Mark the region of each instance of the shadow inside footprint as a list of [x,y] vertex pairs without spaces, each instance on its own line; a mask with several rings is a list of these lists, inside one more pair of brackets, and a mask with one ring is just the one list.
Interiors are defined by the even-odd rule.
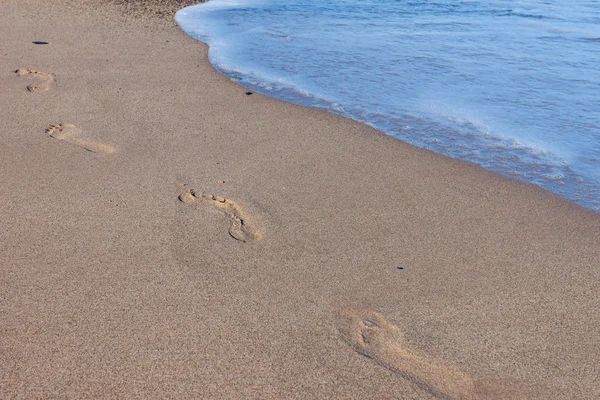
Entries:
[[248,242],[261,239],[261,234],[251,219],[244,211],[240,204],[224,197],[217,196],[200,192],[193,189],[189,189],[179,195],[179,200],[184,203],[191,204],[202,204],[211,206],[222,212],[229,218],[230,222],[229,232],[230,236],[239,241]]
[[83,148],[91,152],[100,153],[108,153],[106,154],[114,153],[115,149],[113,146],[98,142],[88,140],[81,137],[81,130],[72,124],[66,123],[60,124],[53,124],[45,130],[51,137],[71,143]]
[[34,83],[27,86],[27,90],[31,92],[43,92],[49,90],[50,86],[54,79],[54,77],[50,74],[28,69],[18,69],[14,72],[19,76],[34,79],[38,82]]

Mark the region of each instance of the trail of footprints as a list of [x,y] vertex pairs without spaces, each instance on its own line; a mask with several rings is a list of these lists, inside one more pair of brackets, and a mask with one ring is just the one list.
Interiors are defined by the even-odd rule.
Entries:
[[[51,137],[71,143],[91,152],[109,154],[115,152],[115,148],[113,146],[99,142],[86,139],[82,136],[81,130],[72,124],[65,123],[59,124],[52,124],[45,130]],[[30,69],[20,68],[14,71],[18,76],[30,79],[36,81],[27,86],[28,92],[43,92],[49,90],[54,79],[52,74],[42,72]]]
[[60,124],[52,124],[45,130],[51,137],[68,142],[83,148],[91,152],[98,153],[104,153],[108,154],[112,153],[116,150],[113,146],[99,142],[94,141],[83,138],[81,134],[81,129],[71,124],[65,123]]
[[428,356],[409,348],[400,329],[379,313],[369,310],[354,310],[344,309],[339,314],[339,331],[343,340],[357,352],[373,360],[380,365],[402,376],[436,397],[444,399],[470,399],[474,400],[493,399],[509,399],[514,400],[527,398],[522,392],[476,381],[458,369],[446,365]]
[[52,74],[40,72],[35,70],[18,68],[15,72],[18,76],[27,78],[35,80],[35,83],[32,83],[27,86],[27,90],[31,92],[43,92],[48,90],[54,80],[54,78]]
[[179,200],[184,203],[192,205],[205,205],[213,207],[225,214],[228,218],[230,222],[229,231],[230,236],[239,241],[245,242],[249,242],[261,239],[261,233],[257,228],[253,220],[243,209],[241,205],[234,201],[229,199],[211,194],[205,193],[192,189],[188,189],[179,195]]
[[[341,338],[358,353],[367,357],[384,367],[396,373],[437,397],[448,399],[471,399],[508,398],[497,392],[489,392],[466,374],[452,367],[446,366],[408,347],[399,328],[385,319],[381,314],[368,310],[346,310],[341,311],[338,319]],[[239,204],[233,200],[192,189],[188,189],[179,195],[179,200],[189,205],[200,205],[211,206],[225,214],[229,220],[229,235],[240,242],[249,242],[261,239],[261,232]],[[45,132],[52,137],[78,146],[92,152],[111,154],[116,149],[110,145],[86,139],[82,135],[81,129],[69,123],[51,124]],[[43,92],[48,90],[54,80],[54,75],[28,69],[16,69],[15,74],[37,81],[27,86],[29,92]],[[517,394],[511,393],[510,398],[522,398]]]

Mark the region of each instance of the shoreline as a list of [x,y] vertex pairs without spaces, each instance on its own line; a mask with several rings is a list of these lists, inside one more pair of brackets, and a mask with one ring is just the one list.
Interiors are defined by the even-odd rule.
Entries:
[[[600,215],[600,205],[594,195],[600,188],[594,185],[595,180],[582,172],[575,173],[576,167],[582,165],[572,165],[551,150],[547,153],[528,139],[510,136],[506,137],[497,131],[485,132],[485,136],[495,138],[492,143],[480,138],[473,138],[462,141],[457,133],[448,134],[446,139],[424,129],[411,128],[411,134],[402,133],[398,126],[399,122],[391,123],[393,116],[384,110],[382,115],[386,115],[387,120],[372,119],[373,109],[358,105],[339,93],[325,100],[314,93],[319,93],[319,87],[309,83],[300,84],[291,76],[279,73],[256,72],[241,55],[224,57],[218,50],[213,50],[209,61],[217,71],[248,89],[276,99],[311,108],[323,110],[366,124],[388,135],[417,147],[428,149],[448,157],[465,161],[507,178],[535,185],[557,196]],[[214,33],[224,29],[214,29],[218,24],[209,15],[215,11],[202,11],[202,2],[199,8],[191,6],[181,10],[174,16],[185,33],[211,47],[210,42],[220,43],[219,48],[239,45],[240,43],[230,37],[220,37]],[[465,155],[478,152],[489,155],[482,157]],[[558,165],[561,160],[564,168],[551,168],[550,165]],[[432,120],[428,126],[439,124],[441,120]],[[416,122],[404,119],[403,124],[411,125]],[[255,58],[257,65],[267,65]],[[431,141],[444,143],[444,145],[434,145]],[[504,149],[499,152],[495,146]],[[253,46],[250,42],[244,47]],[[411,116],[417,120],[422,117]],[[253,54],[261,51],[254,49]],[[238,8],[239,3],[231,7]],[[197,26],[199,20],[204,22]],[[281,80],[287,84],[277,83]],[[284,50],[276,47],[276,51]],[[231,8],[224,4],[225,9]],[[524,139],[524,144],[519,143]]]
[[[600,326],[597,261],[600,257],[600,216],[535,186],[505,178],[471,164],[414,147],[356,121],[259,95],[244,96],[245,89],[214,70],[207,57],[207,47],[172,24],[119,17],[118,8],[107,7],[101,14],[86,13],[86,6],[51,5],[43,0],[8,0],[0,30],[7,45],[2,66],[3,97],[2,202],[2,318],[0,392],[22,397],[245,398],[438,398],[441,393],[457,397],[498,398],[512,386],[531,398],[596,398],[599,350],[593,334]],[[13,76],[16,68],[33,68],[51,77]],[[477,391],[487,381],[497,382],[491,390]],[[33,82],[42,90],[28,92],[25,87]],[[46,40],[50,45],[33,45],[33,41]]]

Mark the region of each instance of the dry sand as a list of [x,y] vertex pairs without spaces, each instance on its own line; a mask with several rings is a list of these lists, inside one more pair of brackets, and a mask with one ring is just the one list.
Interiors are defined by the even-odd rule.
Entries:
[[0,160],[0,398],[228,398],[232,399],[337,398],[484,398],[595,399],[600,397],[600,217],[529,185],[501,178],[477,167],[415,148],[350,120],[247,92],[213,70],[207,61],[207,47],[187,36],[169,19],[122,17],[120,5],[90,8],[82,1],[2,0],[0,11],[0,116],[2,120]]

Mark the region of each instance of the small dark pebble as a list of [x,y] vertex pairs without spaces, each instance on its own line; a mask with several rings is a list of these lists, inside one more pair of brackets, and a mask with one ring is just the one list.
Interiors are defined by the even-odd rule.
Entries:
[[397,269],[402,270],[405,268],[402,266],[398,266]]
[[46,45],[50,43],[43,41],[42,41],[34,41],[31,43],[38,45]]
[[252,92],[247,92],[244,94],[248,95],[252,95],[254,93]]

